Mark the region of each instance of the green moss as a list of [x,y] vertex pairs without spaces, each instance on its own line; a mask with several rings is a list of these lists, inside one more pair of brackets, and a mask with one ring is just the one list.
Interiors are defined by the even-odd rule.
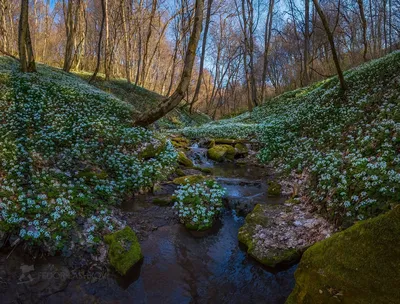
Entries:
[[193,162],[186,156],[184,152],[180,151],[178,154],[178,163],[186,167],[193,167]]
[[213,223],[211,222],[209,225],[205,226],[200,229],[198,225],[194,225],[190,223],[186,223],[185,226],[188,230],[199,231],[204,231],[210,229],[212,227]]
[[305,253],[295,274],[296,280],[296,286],[286,303],[347,303],[351,304],[368,303],[381,304],[392,303],[398,303],[400,296],[399,282],[400,276],[400,205],[393,210],[375,218],[358,223],[346,230],[335,234],[331,237],[312,246]]
[[174,146],[176,148],[187,149],[189,147],[190,141],[187,139],[183,137],[174,137],[176,138],[171,138],[171,142]]
[[274,249],[270,248],[268,252],[258,252],[256,246],[255,241],[253,236],[256,232],[256,226],[268,227],[270,223],[268,215],[265,212],[267,208],[271,210],[278,210],[279,206],[257,204],[251,213],[246,216],[246,223],[239,229],[238,236],[238,240],[247,247],[248,254],[264,265],[273,268],[283,264],[289,264],[299,259],[301,255],[301,251],[294,248],[280,249]]
[[269,196],[279,196],[281,193],[281,185],[275,181],[268,181],[268,187],[267,192]]
[[147,160],[145,159],[148,159],[153,158],[160,154],[165,148],[165,140],[158,145],[147,145],[145,149],[139,153],[139,158]]
[[179,168],[177,168],[175,172],[178,176],[183,177],[181,176],[185,176],[185,174],[183,170]]
[[230,160],[234,160],[236,153],[236,152],[235,148],[229,145],[215,145],[215,146],[209,149],[207,153],[209,158],[216,161],[220,162],[226,159]]
[[237,142],[237,140],[231,139],[219,138],[218,138],[214,139],[214,140],[216,144],[220,144],[235,145]]
[[204,181],[205,179],[205,177],[201,175],[187,175],[189,176],[185,176],[177,178],[173,180],[173,183],[178,185],[189,184],[187,183],[192,184]]
[[171,199],[167,199],[155,198],[154,200],[153,198],[153,202],[152,200],[153,204],[155,204],[161,206],[166,206],[170,204],[171,203]]
[[109,246],[108,257],[111,265],[116,269],[116,271],[122,275],[125,275],[129,269],[142,259],[141,248],[136,235],[131,228],[127,226],[123,229],[114,233],[103,236],[105,241]]
[[195,166],[194,169],[198,170],[206,174],[212,174],[213,172],[214,171],[210,168],[204,168],[197,166]]
[[246,155],[248,154],[248,150],[247,146],[242,143],[238,143],[236,144],[235,145],[236,153],[240,155]]

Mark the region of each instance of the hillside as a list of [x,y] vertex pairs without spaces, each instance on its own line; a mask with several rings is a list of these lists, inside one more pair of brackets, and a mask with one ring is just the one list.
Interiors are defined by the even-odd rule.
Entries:
[[[96,87],[104,91],[112,94],[118,98],[132,105],[135,112],[137,113],[141,113],[153,107],[162,100],[163,96],[133,84],[129,84],[125,79],[111,79],[108,81],[105,80],[104,75],[99,74],[93,84]],[[180,128],[188,126],[194,127],[211,121],[211,119],[205,114],[198,112],[190,113],[188,105],[183,105],[176,108],[154,124],[154,128],[169,129]],[[75,72],[76,75],[86,80],[90,79],[92,73],[79,72]]]
[[131,127],[132,118],[136,111],[132,105],[89,85],[83,80],[75,76],[47,66],[39,65],[37,74],[20,74],[17,61],[0,56],[0,203],[1,211],[0,230],[10,235],[16,235],[31,245],[41,245],[46,251],[67,250],[78,244],[89,247],[101,241],[101,236],[121,227],[120,223],[113,218],[111,207],[133,192],[148,188],[171,172],[175,168],[177,154],[168,140],[145,129]]
[[395,52],[385,57],[371,62],[344,73],[349,89],[344,97],[339,88],[338,78],[334,77],[305,88],[283,94],[267,102],[253,111],[233,118],[210,123],[198,128],[184,128],[181,132],[186,136],[192,138],[251,138],[262,143],[263,147],[258,156],[263,163],[272,162],[283,172],[296,172],[308,177],[307,198],[329,218],[345,225],[350,224],[354,221],[370,217],[389,209],[400,201],[400,52]]

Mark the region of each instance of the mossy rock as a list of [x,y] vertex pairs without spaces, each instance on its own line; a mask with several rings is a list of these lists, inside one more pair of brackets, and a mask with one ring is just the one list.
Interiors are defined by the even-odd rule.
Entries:
[[188,158],[184,152],[180,151],[178,154],[178,160],[177,158],[178,163],[186,167],[193,167],[193,162]]
[[234,145],[237,143],[237,140],[231,139],[220,138],[216,138],[215,140],[214,138],[214,142],[217,144],[221,144]]
[[159,206],[166,206],[171,204],[172,200],[171,198],[167,199],[168,198],[162,199],[164,198],[157,198],[153,199],[152,203]]
[[215,161],[221,162],[226,159],[230,160],[234,160],[236,153],[236,152],[235,148],[229,145],[215,145],[215,146],[209,149],[208,150],[207,154],[209,158]]
[[116,271],[122,275],[125,275],[131,267],[132,267],[139,261],[144,257],[141,252],[141,248],[136,235],[131,228],[127,226],[123,229],[114,233],[109,234],[104,236],[105,242],[109,245],[108,256],[110,263],[116,270]]
[[258,252],[254,238],[257,226],[267,227],[271,224],[268,216],[272,213],[281,211],[281,206],[277,205],[265,205],[257,204],[251,213],[247,214],[245,224],[239,229],[238,236],[238,240],[247,247],[248,254],[267,267],[274,268],[281,265],[287,265],[291,264],[295,261],[298,261],[301,256],[302,250],[294,248],[275,249],[271,249],[266,252]]
[[187,138],[181,137],[174,137],[176,138],[171,138],[171,143],[175,146],[173,147],[178,148],[187,149],[189,146],[190,142]]
[[268,181],[268,187],[267,192],[269,196],[279,196],[281,193],[281,185],[275,181]]
[[153,158],[157,156],[163,151],[165,150],[166,141],[162,141],[159,145],[150,145],[152,144],[147,145],[145,149],[139,153],[138,157],[145,160],[148,159]]
[[208,148],[213,148],[215,145],[215,140],[211,140],[209,143]]
[[188,223],[185,224],[185,228],[189,230],[196,231],[204,231],[209,229],[213,226],[213,222],[210,223],[210,224],[204,227],[203,226],[200,230],[199,226],[194,224]]
[[178,177],[180,178],[175,178],[173,181],[174,184],[179,185],[189,184],[193,184],[201,182],[205,180],[205,177],[202,175],[187,175],[189,176]]
[[296,285],[286,303],[290,304],[299,303],[338,303],[351,304],[372,303],[376,304],[399,303],[400,293],[400,205],[393,210],[378,217],[357,223],[353,226],[326,239],[310,247],[304,254],[295,275]]
[[193,168],[200,171],[203,173],[208,174],[212,174],[213,172],[214,171],[210,168],[204,168],[196,166]]
[[235,143],[236,154],[243,155],[247,155],[249,151],[248,150],[247,146],[245,144],[241,143],[237,143],[236,145]]
[[185,176],[185,173],[184,172],[181,168],[177,168],[175,171],[176,174],[181,177],[184,176]]

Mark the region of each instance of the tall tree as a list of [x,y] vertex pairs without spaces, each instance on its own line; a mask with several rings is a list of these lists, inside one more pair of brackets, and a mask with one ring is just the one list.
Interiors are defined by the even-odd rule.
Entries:
[[165,115],[176,107],[181,102],[185,95],[190,83],[192,71],[195,59],[198,42],[200,38],[203,20],[204,0],[196,0],[194,22],[187,49],[183,68],[180,81],[174,93],[170,97],[163,100],[159,106],[149,111],[142,114],[133,124],[137,126],[146,126],[154,122]]
[[268,57],[270,46],[271,37],[272,31],[273,13],[274,7],[274,0],[270,0],[269,3],[268,11],[266,20],[265,24],[264,41],[264,51],[262,81],[261,96],[263,102],[265,100],[266,90],[267,68],[268,70]]
[[363,57],[364,62],[368,61],[367,60],[368,43],[367,42],[367,23],[365,15],[364,10],[363,0],[357,0],[357,1],[359,8],[361,21],[362,25],[363,33],[363,42],[364,46]]
[[21,0],[21,4],[19,26],[19,35],[18,40],[20,64],[20,68],[22,72],[36,72],[36,67],[30,34],[28,15],[29,17],[29,0]]
[[121,16],[123,33],[124,46],[125,60],[125,66],[126,78],[129,84],[130,82],[131,84],[130,69],[130,64],[129,47],[128,34],[126,21],[125,14],[125,0],[121,0],[120,7]]
[[195,90],[190,106],[190,113],[191,111],[192,113],[194,104],[198,101],[198,98],[200,91],[202,81],[204,66],[205,55],[206,51],[207,39],[209,27],[211,16],[211,11],[213,0],[208,0],[207,5],[207,11],[205,25],[203,37],[201,55],[200,60],[200,64],[197,82]]
[[93,74],[89,81],[89,83],[96,79],[98,73],[100,68],[101,55],[102,43],[103,32],[105,23],[106,15],[106,5],[105,1],[108,1],[106,0],[101,0],[102,14],[102,18],[100,30],[99,35],[97,50],[97,61],[94,73]]
[[[345,81],[344,77],[340,64],[336,49],[332,32],[330,29],[328,21],[324,13],[319,4],[319,0],[313,0],[314,4],[314,5],[321,20],[328,39],[331,49],[332,55],[337,72],[340,83],[341,88],[343,91],[347,90],[347,85]],[[339,0],[338,6],[338,10],[340,10],[340,2]]]
[[70,72],[72,66],[75,53],[76,50],[74,48],[76,40],[76,36],[79,20],[79,16],[80,16],[79,12],[81,3],[81,0],[67,0],[67,8],[65,4],[65,0],[63,0],[63,4],[65,15],[66,42],[63,71]]
[[105,79],[108,81],[110,79],[111,67],[111,62],[112,58],[110,50],[110,43],[109,22],[109,13],[108,0],[102,0],[103,16],[104,20],[105,32],[105,38],[104,59],[104,65]]
[[309,57],[309,37],[310,39],[309,28],[310,23],[309,16],[309,1],[311,0],[304,0],[305,4],[305,21],[304,42],[304,57],[303,55],[304,63],[304,70],[303,83],[304,85],[308,85],[309,81],[309,71],[308,67],[309,61],[308,63]]

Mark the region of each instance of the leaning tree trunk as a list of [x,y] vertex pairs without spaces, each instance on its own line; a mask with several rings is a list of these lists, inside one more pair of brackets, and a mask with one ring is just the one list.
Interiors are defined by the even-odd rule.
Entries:
[[137,126],[145,126],[149,125],[165,115],[176,107],[183,99],[190,84],[191,76],[196,54],[197,47],[201,33],[203,17],[204,0],[196,0],[194,21],[193,28],[186,53],[185,59],[180,81],[174,93],[170,97],[163,100],[159,106],[141,115],[133,124]]
[[20,68],[22,72],[36,72],[36,66],[33,51],[31,39],[28,19],[29,11],[29,0],[21,0],[21,7],[19,25],[19,33],[18,42],[20,62]]
[[335,46],[334,41],[333,35],[329,27],[329,24],[325,15],[320,6],[318,2],[318,0],[313,0],[316,9],[320,17],[323,24],[323,26],[327,35],[328,40],[330,44],[332,54],[335,66],[337,70],[338,77],[340,82],[341,89],[344,91],[347,90],[347,85],[345,81],[344,77],[339,61]]

